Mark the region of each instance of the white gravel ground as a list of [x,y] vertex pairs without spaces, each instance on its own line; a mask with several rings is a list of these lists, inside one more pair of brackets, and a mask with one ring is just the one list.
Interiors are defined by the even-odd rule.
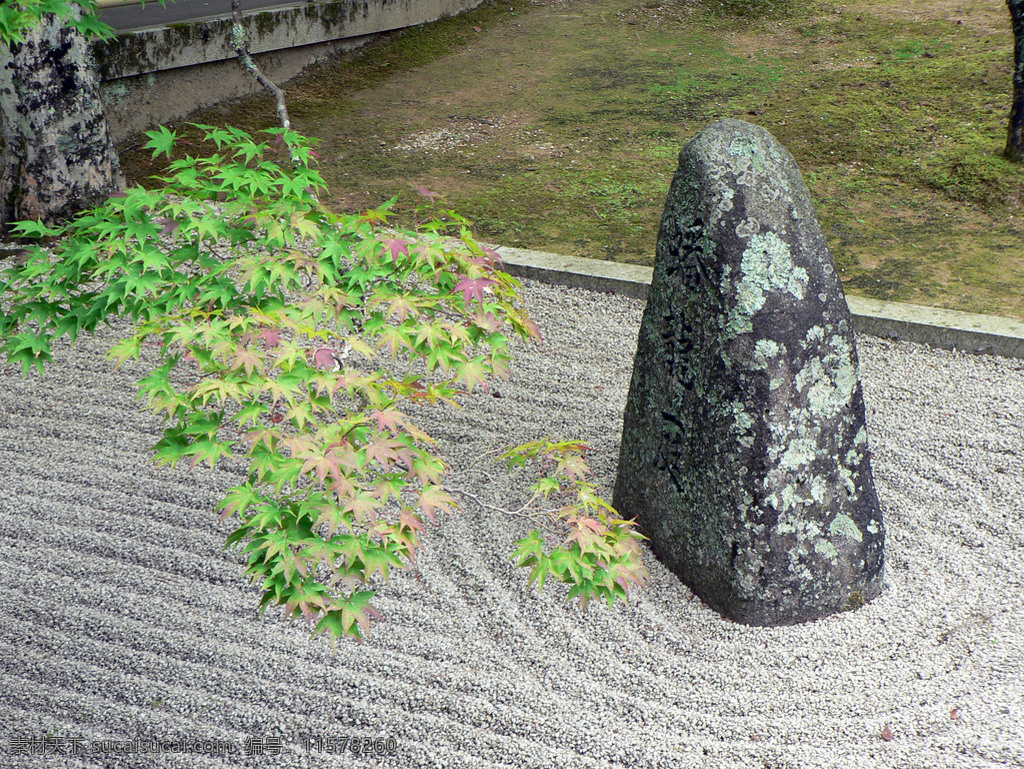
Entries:
[[[219,523],[212,509],[237,476],[229,469],[172,472],[148,464],[159,421],[135,410],[133,383],[141,368],[112,371],[104,358],[110,334],[61,354],[43,381],[8,369],[0,378],[0,767],[530,767],[583,769],[613,767],[1024,767],[1024,362],[942,352],[874,338],[859,339],[875,475],[888,527],[886,589],[879,599],[858,611],[797,627],[758,629],[731,624],[707,608],[648,554],[653,583],[627,605],[579,610],[559,587],[539,595],[507,558],[528,526],[473,503],[432,531],[417,575],[401,575],[382,589],[377,603],[387,618],[363,645],[310,642],[303,626],[256,613],[257,593],[242,581],[237,557],[221,550],[230,523]],[[614,482],[620,425],[643,303],[619,297],[529,283],[527,300],[547,336],[543,351],[520,343],[512,380],[433,426],[456,471],[451,483],[490,504],[511,508],[524,501],[527,481],[488,464],[484,452],[549,434],[590,440],[599,482],[607,493]],[[355,755],[341,738],[393,740],[394,753]],[[226,753],[143,753],[157,742],[208,750],[216,739]]]

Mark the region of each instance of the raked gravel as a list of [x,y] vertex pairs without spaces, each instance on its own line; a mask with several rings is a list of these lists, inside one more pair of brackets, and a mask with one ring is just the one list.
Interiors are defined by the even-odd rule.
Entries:
[[[530,527],[464,497],[464,510],[431,530],[416,573],[399,575],[381,589],[377,603],[388,621],[376,625],[366,643],[331,646],[273,612],[257,615],[258,592],[242,580],[239,556],[221,549],[232,524],[219,522],[214,507],[239,470],[155,468],[147,450],[159,434],[159,419],[136,409],[134,381],[145,372],[141,364],[114,371],[105,359],[110,332],[58,352],[45,380],[6,369],[0,382],[0,767],[333,767],[338,766],[568,768],[641,767],[1000,767],[1024,765],[1024,363],[862,337],[859,342],[876,481],[888,528],[886,586],[882,596],[862,609],[801,626],[769,629],[733,625],[703,605],[647,552],[653,583],[624,605],[577,608],[559,586],[539,594],[508,560],[514,544]],[[462,412],[440,411],[430,425],[455,470],[450,484],[489,505],[511,509],[524,502],[528,480],[492,464],[493,451],[548,434],[590,441],[597,478],[606,494],[614,482],[620,426],[643,303],[621,297],[527,283],[527,302],[546,335],[543,348],[517,342],[512,380],[471,398]],[[339,753],[342,738],[370,739],[370,754]],[[141,749],[176,740],[201,752],[142,753]],[[72,755],[31,755],[45,736]],[[371,738],[393,739],[394,753],[377,755]],[[217,739],[227,752],[203,754]]]

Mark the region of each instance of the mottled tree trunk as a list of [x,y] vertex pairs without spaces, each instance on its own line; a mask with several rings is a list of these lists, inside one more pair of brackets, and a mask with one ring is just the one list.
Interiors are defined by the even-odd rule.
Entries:
[[1014,58],[1013,99],[1009,120],[1006,156],[1017,161],[1024,161],[1024,0],[1007,0],[1012,20],[1015,41]]
[[64,26],[58,16],[47,14],[38,26],[26,31],[23,43],[0,47],[0,123],[2,127],[2,166],[0,173],[0,226],[22,219],[39,219],[50,223],[102,202],[122,188],[125,180],[109,133],[101,98],[99,78],[86,37],[74,28]]

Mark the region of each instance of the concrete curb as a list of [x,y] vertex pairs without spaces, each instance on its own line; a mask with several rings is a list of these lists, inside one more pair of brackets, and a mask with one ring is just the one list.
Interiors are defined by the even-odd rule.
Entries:
[[[893,302],[847,297],[856,331],[875,336],[906,340],[938,348],[1024,359],[1024,322],[1018,320]],[[653,268],[548,253],[502,246],[494,248],[501,255],[507,272],[517,277],[646,299],[652,276]]]

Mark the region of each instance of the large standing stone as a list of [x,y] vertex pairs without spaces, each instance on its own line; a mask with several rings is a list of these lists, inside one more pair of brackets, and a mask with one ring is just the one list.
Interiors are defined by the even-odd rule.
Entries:
[[804,183],[791,155],[765,130],[735,119],[712,124],[683,148],[661,223],[653,282],[640,333],[624,423],[614,506],[627,518],[636,517],[659,558],[711,606],[730,618],[753,625],[793,624],[857,606],[879,594],[882,586],[884,529],[871,473],[863,401],[850,312]]

